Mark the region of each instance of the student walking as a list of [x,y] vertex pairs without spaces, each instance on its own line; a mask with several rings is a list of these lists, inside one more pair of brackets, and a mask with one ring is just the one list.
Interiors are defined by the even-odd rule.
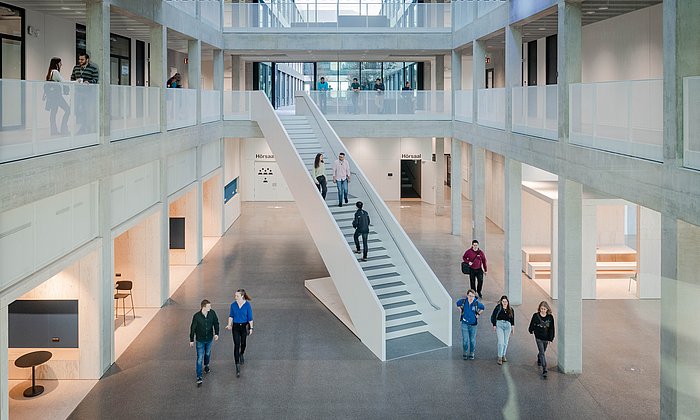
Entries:
[[189,337],[190,347],[196,347],[196,352],[197,356],[196,363],[197,385],[201,387],[202,381],[202,372],[206,373],[210,373],[209,362],[210,364],[211,349],[213,341],[218,341],[219,335],[219,321],[215,311],[211,309],[211,303],[206,299],[201,302],[200,311],[194,314],[191,324]]
[[514,320],[514,312],[511,306],[510,306],[508,297],[504,295],[500,298],[499,302],[494,309],[490,319],[493,326],[493,330],[497,333],[498,347],[498,355],[497,364],[501,365],[505,362],[507,362],[506,354],[510,336],[514,334],[515,321]]
[[315,158],[314,163],[314,167],[312,171],[312,175],[315,183],[324,200],[326,199],[327,191],[327,183],[325,175],[325,165],[323,155],[322,153],[318,153]]
[[244,289],[238,289],[234,294],[234,301],[230,307],[227,329],[232,330],[232,334],[234,346],[234,359],[236,372],[236,376],[240,377],[240,365],[244,364],[244,353],[246,349],[246,342],[247,336],[253,334],[253,319],[252,308],[250,303],[251,299]]
[[463,261],[468,264],[469,268],[470,287],[477,292],[480,299],[483,299],[482,290],[484,274],[487,274],[487,260],[483,251],[479,249],[479,240],[472,240],[472,246],[468,249],[467,249],[463,256]]
[[542,367],[542,374],[543,378],[547,379],[547,364],[545,354],[548,344],[552,342],[555,336],[555,330],[554,319],[549,304],[545,301],[541,301],[538,307],[538,311],[532,316],[528,330],[530,334],[534,334],[538,351],[537,364]]
[[353,236],[356,248],[355,253],[360,254],[360,248],[359,237],[362,236],[363,247],[362,251],[363,255],[361,261],[367,261],[368,249],[368,238],[370,222],[369,214],[363,208],[363,203],[359,200],[356,204],[357,210],[355,213],[352,225],[355,229],[355,232]]
[[[57,135],[59,134],[66,135],[70,134],[67,125],[70,114],[70,107],[62,95],[70,93],[68,85],[61,85],[50,83],[44,84],[44,91],[45,109],[50,112],[50,131],[51,135]],[[57,57],[51,58],[46,78],[47,82],[57,82],[62,83],[64,80],[60,72],[62,65],[61,59]],[[57,127],[56,122],[57,111],[60,107],[63,111],[60,133]]]
[[476,292],[470,288],[466,293],[466,298],[460,299],[456,302],[456,306],[460,307],[461,313],[460,317],[463,342],[463,359],[475,360],[475,351],[478,319],[485,308],[483,304],[476,299]]
[[338,158],[333,165],[333,182],[336,183],[338,192],[339,207],[342,207],[343,203],[343,198],[346,205],[348,202],[348,184],[350,181],[350,169],[349,162],[345,158],[345,154],[340,151]]

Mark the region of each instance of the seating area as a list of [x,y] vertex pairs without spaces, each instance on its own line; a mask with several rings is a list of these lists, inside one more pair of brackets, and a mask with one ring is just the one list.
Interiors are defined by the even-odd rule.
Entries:
[[[638,265],[637,260],[637,252],[633,249],[623,245],[618,246],[608,246],[596,248],[596,270],[598,275],[631,275],[637,272]],[[522,257],[523,271],[530,279],[534,280],[543,276],[549,276],[551,272],[551,255],[549,248],[543,247],[522,247]]]

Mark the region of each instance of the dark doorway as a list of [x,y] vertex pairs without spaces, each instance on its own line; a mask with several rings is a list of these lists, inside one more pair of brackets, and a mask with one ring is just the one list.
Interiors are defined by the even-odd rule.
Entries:
[[533,86],[537,85],[537,41],[535,40],[527,43],[527,86]]
[[546,49],[545,53],[546,65],[546,84],[548,85],[557,84],[558,75],[557,70],[557,34],[550,36],[546,38]]
[[401,160],[401,198],[421,198],[421,160]]
[[136,40],[135,45],[135,72],[136,86],[145,86],[145,42]]
[[494,86],[494,70],[495,69],[491,68],[485,70],[485,88],[493,88]]

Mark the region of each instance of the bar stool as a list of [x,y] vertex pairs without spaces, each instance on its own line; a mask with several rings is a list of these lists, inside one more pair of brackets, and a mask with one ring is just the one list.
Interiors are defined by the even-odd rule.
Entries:
[[[130,312],[132,313],[134,320],[135,318],[135,313],[133,300],[132,289],[133,284],[132,281],[125,280],[121,280],[116,282],[115,288],[116,292],[114,295],[115,303],[115,318],[118,318],[118,314],[119,300],[122,299],[123,321],[123,325],[127,324],[126,323],[126,314]],[[125,301],[127,297],[131,299],[131,307],[129,311],[126,311],[125,306]]]

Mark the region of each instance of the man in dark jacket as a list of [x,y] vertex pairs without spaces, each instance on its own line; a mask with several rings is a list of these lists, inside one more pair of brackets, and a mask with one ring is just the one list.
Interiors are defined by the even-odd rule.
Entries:
[[219,329],[219,322],[215,311],[211,310],[211,303],[206,299],[201,302],[201,310],[194,314],[191,325],[190,332],[190,347],[194,347],[196,338],[196,344],[197,360],[196,364],[197,380],[197,385],[201,387],[202,381],[202,369],[204,365],[204,373],[210,373],[209,363],[211,352],[211,348],[213,341],[218,341]]
[[359,201],[355,204],[358,210],[356,211],[352,225],[355,229],[354,240],[356,248],[355,253],[360,254],[360,249],[359,236],[362,235],[363,247],[363,256],[361,261],[367,261],[368,247],[368,239],[370,220],[368,213],[363,208],[363,203]]

